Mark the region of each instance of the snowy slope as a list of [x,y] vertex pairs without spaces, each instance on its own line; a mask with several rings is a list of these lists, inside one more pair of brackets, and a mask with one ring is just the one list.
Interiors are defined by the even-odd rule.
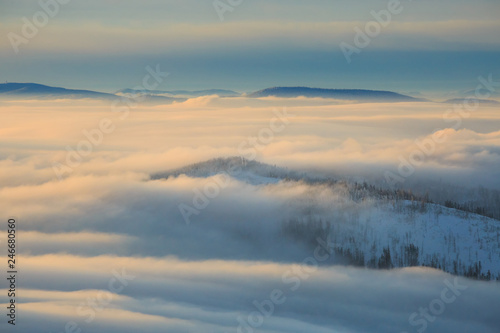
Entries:
[[[347,263],[377,268],[384,248],[390,249],[392,267],[404,267],[410,265],[421,265],[435,267],[454,274],[476,277],[490,273],[492,279],[500,278],[500,221],[483,216],[416,199],[412,200],[390,197],[375,188],[315,176],[311,177],[306,174],[236,157],[215,159],[154,175],[152,179],[166,178],[184,175],[195,178],[205,178],[221,173],[227,173],[234,179],[260,188],[271,187],[284,183],[332,188],[343,196],[342,200],[330,203],[327,215],[314,208],[319,205],[318,198],[311,200],[304,200],[310,207],[308,215],[298,216],[293,221],[289,221],[288,234],[294,241],[306,243],[314,238],[318,230],[307,230],[308,221],[315,220],[328,225],[322,232],[328,233],[336,253]],[[407,258],[410,246],[419,256],[412,261]]]
[[444,207],[439,205],[406,201],[397,201],[391,202],[377,201],[372,205],[366,205],[357,209],[356,213],[340,214],[339,218],[332,225],[332,240],[338,247],[349,249],[353,253],[357,250],[363,252],[366,264],[373,258],[377,260],[382,254],[383,247],[390,247],[392,262],[395,267],[401,267],[406,266],[403,260],[405,246],[414,245],[419,248],[418,265],[434,266],[451,273],[462,275],[466,274],[469,267],[481,262],[482,272],[486,274],[489,269],[494,277],[500,273],[500,221],[478,215]]
[[213,176],[220,173],[226,173],[235,179],[243,181],[252,184],[258,184],[275,183],[285,179],[291,179],[295,180],[306,179],[310,179],[306,174],[288,170],[288,169],[277,167],[255,161],[248,160],[241,157],[230,157],[228,158],[218,158],[207,161],[186,166],[182,168],[152,175],[151,179],[167,178],[171,176],[177,176],[182,174],[196,178],[204,178]]

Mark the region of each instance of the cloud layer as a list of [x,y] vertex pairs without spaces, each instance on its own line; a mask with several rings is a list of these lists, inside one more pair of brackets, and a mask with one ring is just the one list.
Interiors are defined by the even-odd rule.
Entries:
[[[215,157],[238,155],[241,142],[258,142],[254,148],[259,160],[295,169],[308,169],[320,174],[383,179],[384,171],[397,169],[400,156],[409,157],[419,141],[429,140],[436,131],[445,137],[410,178],[446,177],[455,184],[471,185],[462,176],[477,176],[471,182],[498,188],[492,175],[498,175],[500,136],[498,129],[499,116],[494,107],[482,106],[456,129],[442,118],[449,106],[436,103],[357,104],[315,99],[227,99],[211,96],[169,105],[136,107],[124,120],[108,104],[92,101],[4,101],[0,110],[4,125],[0,131],[0,210],[18,218],[21,279],[19,332],[30,332],[41,327],[46,331],[62,332],[68,327],[86,332],[155,332],[162,330],[173,332],[415,332],[425,326],[427,332],[459,332],[464,330],[493,333],[499,325],[496,311],[500,294],[495,284],[461,279],[430,269],[419,268],[378,271],[339,266],[336,256],[314,265],[314,247],[305,240],[284,237],[282,223],[296,216],[312,216],[341,221],[356,207],[362,214],[371,212],[373,202],[354,204],[342,188],[293,182],[253,185],[241,180],[232,180],[187,226],[178,208],[180,203],[192,204],[197,190],[218,181],[217,176],[202,179],[185,176],[151,180],[149,175]],[[82,131],[92,132],[103,118],[109,118],[115,127],[111,133],[103,134],[102,140],[58,181],[53,163],[67,164],[68,151],[77,151],[81,141],[90,140]],[[288,123],[269,140],[261,135],[285,105]],[[444,297],[455,297],[452,303],[442,302],[442,292],[451,285],[465,286],[455,293],[449,288]],[[269,299],[277,299],[269,316]],[[419,312],[428,307],[429,318]],[[0,299],[5,304],[5,288]]]

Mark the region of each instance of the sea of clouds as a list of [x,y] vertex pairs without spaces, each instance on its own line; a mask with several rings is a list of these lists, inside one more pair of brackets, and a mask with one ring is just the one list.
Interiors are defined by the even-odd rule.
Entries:
[[[0,208],[6,218],[15,217],[18,222],[19,288],[18,332],[296,332],[498,332],[499,285],[458,278],[432,269],[414,268],[380,271],[342,266],[324,247],[320,256],[314,246],[285,237],[282,232],[282,222],[309,214],[329,218],[337,208],[347,209],[350,201],[334,188],[297,182],[252,184],[233,178],[188,225],[179,212],[179,204],[192,203],[194,192],[218,177],[198,178],[183,176],[152,180],[150,175],[217,157],[255,154],[258,161],[324,175],[372,180],[384,184],[386,171],[398,174],[401,158],[408,159],[417,148],[438,133],[442,139],[402,183],[439,180],[464,186],[478,186],[499,189],[500,139],[498,108],[484,104],[457,126],[457,114],[449,113],[451,105],[428,102],[408,103],[349,103],[324,99],[226,98],[208,96],[169,105],[132,106],[125,117],[108,103],[89,100],[27,101],[2,101],[0,105]],[[109,122],[108,132],[86,153],[78,152],[104,119]],[[278,112],[283,118],[281,130],[264,139],[258,137]],[[5,247],[6,233],[2,225],[0,246]],[[2,289],[0,299],[5,310],[6,289]]]

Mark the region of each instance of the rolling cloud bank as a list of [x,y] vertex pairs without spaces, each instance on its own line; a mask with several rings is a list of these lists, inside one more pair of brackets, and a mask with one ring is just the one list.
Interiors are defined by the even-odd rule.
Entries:
[[[498,332],[500,290],[495,279],[500,276],[499,213],[500,116],[495,104],[481,104],[472,111],[430,101],[363,103],[334,99],[297,97],[292,98],[207,95],[168,103],[121,105],[94,99],[23,100],[5,99],[0,101],[2,124],[0,131],[0,210],[18,220],[20,287],[18,331],[75,332],[269,332]],[[7,307],[4,288],[0,297],[3,308]],[[2,247],[7,233],[2,225]],[[481,262],[481,275],[473,270]]]

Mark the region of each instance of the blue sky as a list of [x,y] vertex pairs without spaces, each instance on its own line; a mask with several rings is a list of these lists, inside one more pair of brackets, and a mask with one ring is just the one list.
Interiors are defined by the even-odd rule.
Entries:
[[378,12],[387,8],[389,1],[316,1],[279,0],[273,1],[247,0],[224,14],[224,21],[220,20],[211,0],[157,1],[73,1],[61,6],[59,12],[25,44],[19,45],[19,53],[15,53],[7,37],[10,32],[22,36],[23,16],[30,20],[41,8],[38,1],[0,1],[0,34],[0,80],[14,82],[35,82],[60,86],[111,91],[140,84],[146,67],[160,64],[161,69],[171,74],[159,89],[192,89],[221,88],[250,91],[272,86],[290,86],[301,85],[336,88],[387,89],[401,91],[453,91],[475,87],[478,75],[500,75],[500,2],[487,0],[473,1],[401,1],[402,11],[391,19],[361,52],[353,56],[349,65],[338,46],[342,42],[354,44],[355,28],[364,29],[367,22],[373,21],[372,11]]

